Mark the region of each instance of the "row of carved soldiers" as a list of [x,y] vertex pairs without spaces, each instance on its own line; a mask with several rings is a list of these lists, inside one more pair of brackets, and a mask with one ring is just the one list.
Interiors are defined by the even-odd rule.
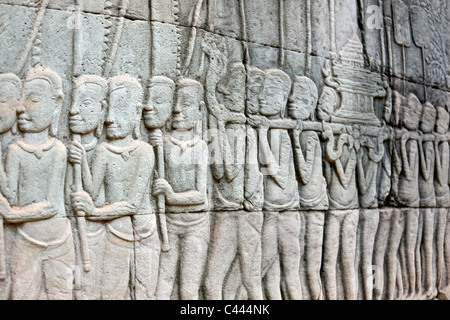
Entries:
[[[75,82],[69,121],[73,141],[68,148],[56,138],[63,99],[62,80],[56,73],[44,68],[33,68],[22,82],[12,74],[1,75],[1,133],[20,130],[20,137],[9,145],[2,168],[0,210],[8,242],[2,248],[3,296],[15,299],[39,298],[72,299],[74,292],[77,299],[169,299],[176,292],[181,299],[197,299],[200,291],[206,299],[221,299],[229,269],[238,274],[236,296],[254,299],[300,299],[304,297],[334,299],[338,296],[338,269],[342,274],[345,299],[358,299],[358,273],[354,266],[359,257],[364,281],[371,277],[371,265],[386,266],[379,287],[361,280],[365,299],[386,297],[392,300],[404,286],[413,298],[423,282],[417,265],[424,254],[426,292],[430,298],[445,283],[444,270],[448,270],[448,205],[420,207],[420,189],[431,197],[429,179],[448,188],[448,144],[444,138],[448,128],[448,113],[423,105],[412,95],[405,99],[394,91],[392,117],[385,114],[386,119],[403,119],[391,123],[400,134],[381,134],[374,140],[356,127],[328,123],[339,101],[336,92],[326,86],[319,98],[315,84],[307,77],[296,77],[293,82],[283,71],[275,69],[264,71],[236,63],[226,72],[211,62],[204,86],[195,80],[183,78],[176,82],[164,77],[153,77],[149,87],[149,101],[144,106],[142,85],[127,74],[107,80],[97,76],[82,76]],[[381,184],[404,208],[377,208]],[[435,158],[447,175],[425,173]],[[75,280],[77,291],[70,285],[74,267],[82,262],[83,268]],[[148,129],[151,145],[143,141],[140,128],[141,118]],[[303,285],[299,271],[303,255],[308,282]],[[433,130],[436,113],[438,120],[436,139],[423,138]],[[435,280],[432,267],[434,253],[438,256],[438,276]],[[73,211],[77,222],[70,224],[68,211]],[[314,122],[318,99],[317,117],[322,123]],[[423,135],[416,134],[420,122]],[[384,169],[388,182],[382,179]],[[397,285],[404,277],[406,284]],[[308,294],[301,292],[306,285]]]

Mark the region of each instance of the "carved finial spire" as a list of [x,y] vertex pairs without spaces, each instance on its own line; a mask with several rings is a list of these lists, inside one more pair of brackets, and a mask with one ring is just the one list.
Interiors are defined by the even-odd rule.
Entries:
[[364,63],[363,46],[356,33],[353,33],[352,37],[348,41],[339,53],[340,61],[344,64],[350,65],[358,67],[364,67]]

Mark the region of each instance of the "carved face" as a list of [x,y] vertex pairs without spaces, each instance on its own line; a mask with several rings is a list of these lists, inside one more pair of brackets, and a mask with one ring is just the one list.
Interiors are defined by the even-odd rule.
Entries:
[[196,87],[192,86],[186,86],[178,89],[177,96],[177,101],[175,106],[173,110],[173,114],[172,127],[175,129],[190,130],[194,128],[196,122],[200,121],[201,117],[201,110],[202,98],[199,93]]
[[270,78],[267,78],[264,83],[262,90],[259,96],[259,100],[260,112],[262,115],[270,117],[280,115],[286,106],[287,100],[287,94],[281,89],[280,84],[274,81]]
[[449,117],[450,119],[448,112],[442,107],[438,107],[437,109],[436,128],[437,133],[441,134],[445,134],[448,132],[449,128]]
[[407,105],[403,105],[403,125],[409,130],[415,130],[418,128],[420,120],[421,120],[422,108],[423,108],[420,102],[416,96],[412,94],[408,97]]
[[101,119],[102,112],[103,90],[101,86],[93,83],[85,83],[75,89],[73,103],[70,109],[70,128],[73,133],[82,134],[86,134],[94,131],[97,127]]
[[149,99],[148,103],[144,108],[143,114],[145,125],[150,129],[158,128],[162,128],[168,120],[172,114],[173,103],[174,99],[174,90],[167,85],[161,84],[157,84],[150,87],[149,92]]
[[425,133],[429,133],[433,131],[435,125],[436,115],[436,111],[432,105],[427,103],[424,107],[423,110],[420,126],[420,130]]
[[248,74],[247,83],[247,98],[246,102],[247,112],[250,114],[257,114],[259,111],[259,103],[258,98],[261,91],[264,79],[264,74],[262,70],[256,69],[250,69]]
[[243,65],[241,70],[238,66],[232,70],[230,76],[229,80],[227,84],[227,89],[224,93],[224,104],[227,109],[234,112],[243,112],[245,107],[245,74]]
[[137,123],[137,106],[130,101],[128,92],[126,88],[120,88],[111,92],[110,95],[109,106],[105,123],[106,127],[106,132],[108,139],[122,139],[132,135]]
[[319,99],[318,104],[318,113],[317,115],[319,120],[322,120],[328,122],[331,120],[331,116],[334,114],[334,108],[336,104],[337,103],[335,94],[331,90],[324,89]]
[[33,133],[41,132],[50,127],[55,116],[56,102],[56,98],[52,92],[52,87],[50,83],[43,79],[33,79],[24,83],[23,93],[20,105],[17,111],[18,115],[18,127],[22,132]]
[[314,111],[315,107],[315,99],[311,90],[307,83],[303,82],[296,82],[293,86],[293,90],[289,98],[288,108],[289,114],[293,119],[304,120],[308,119]]
[[383,108],[383,118],[386,123],[390,123],[392,114],[392,104],[390,101],[386,103]]
[[6,132],[10,130],[14,124],[16,120],[16,113],[20,98],[21,92],[21,88],[19,88],[13,83],[6,81],[2,81],[0,84],[0,134]]

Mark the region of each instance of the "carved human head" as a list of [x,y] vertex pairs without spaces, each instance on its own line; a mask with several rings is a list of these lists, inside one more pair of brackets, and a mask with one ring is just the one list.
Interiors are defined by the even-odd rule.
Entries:
[[202,84],[195,80],[187,78],[182,78],[176,82],[177,94],[177,99],[173,111],[172,125],[173,129],[188,130],[194,129],[195,125],[202,121],[202,111],[205,105],[204,98],[204,90]]
[[9,73],[5,74],[0,74],[0,134],[4,133],[12,129],[14,125],[16,120],[16,116],[17,108],[19,104],[22,89],[22,85],[21,80],[14,74]]
[[162,128],[166,123],[172,114],[175,91],[175,85],[174,81],[167,77],[163,76],[155,76],[151,78],[149,85],[149,96],[147,104],[144,107],[143,116],[146,127],[150,129]]
[[418,98],[412,93],[409,93],[407,100],[407,104],[403,104],[402,117],[402,123],[405,128],[409,130],[414,130],[418,129],[420,120],[421,120],[422,112],[423,107]]
[[291,93],[288,99],[288,108],[289,114],[293,119],[304,120],[310,119],[314,114],[318,98],[318,92],[317,88],[315,84],[310,78],[303,76],[295,76],[293,83]]
[[322,121],[330,122],[332,116],[333,116],[335,108],[337,104],[338,98],[336,91],[332,88],[327,86],[325,86],[322,91],[320,97],[318,101],[317,112],[317,116],[319,120],[324,120]]
[[450,116],[446,109],[442,107],[437,107],[436,112],[436,132],[440,134],[445,134],[448,132],[449,128],[450,120]]
[[87,134],[95,131],[97,137],[100,137],[103,126],[103,122],[106,111],[107,103],[106,101],[108,93],[108,82],[103,78],[96,75],[82,75],[76,82],[74,86],[73,97],[73,102],[70,111],[69,125],[72,133],[79,134]]
[[235,112],[243,112],[245,108],[245,101],[246,87],[245,89],[246,75],[245,66],[240,62],[231,64],[227,83],[225,87],[221,92],[224,96],[224,106],[229,110]]
[[429,133],[433,131],[435,126],[436,118],[436,110],[434,106],[430,103],[428,102],[423,105],[423,109],[421,119],[420,126],[420,130],[425,133]]
[[142,112],[143,90],[141,85],[137,79],[128,75],[121,75],[112,78],[109,82],[109,105],[105,122],[106,128],[106,132],[108,139],[122,139],[134,134],[134,138],[139,138],[140,121]]
[[259,114],[259,105],[258,98],[261,91],[264,80],[264,71],[256,67],[251,66],[247,68],[247,90],[246,97],[247,95],[246,104],[246,110],[248,114]]
[[283,71],[278,69],[270,69],[265,71],[265,76],[263,86],[259,98],[260,113],[265,116],[271,117],[276,116],[283,117],[286,107],[287,103],[287,99],[289,95],[291,88],[291,80],[289,76]]
[[52,70],[40,67],[37,67],[30,70],[24,81],[22,97],[20,104],[17,111],[18,117],[18,126],[20,131],[28,133],[37,133],[49,129],[50,136],[56,136],[58,129],[58,124],[64,96],[62,82],[60,76]]

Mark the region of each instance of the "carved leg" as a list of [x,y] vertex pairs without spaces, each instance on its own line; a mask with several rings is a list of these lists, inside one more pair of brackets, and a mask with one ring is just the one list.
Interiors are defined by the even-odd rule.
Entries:
[[405,238],[405,243],[406,261],[408,278],[409,288],[407,299],[413,299],[416,286],[416,277],[415,258],[416,242],[417,242],[419,210],[418,208],[405,208],[405,230],[404,234]]
[[360,220],[359,224],[361,228],[361,256],[362,254],[360,267],[361,269],[364,293],[364,300],[372,300],[373,286],[373,257],[375,238],[379,221],[379,214],[378,209],[360,209]]
[[400,242],[402,238],[404,227],[404,218],[403,214],[402,209],[395,208],[393,213],[391,229],[391,233],[389,239],[388,248],[386,258],[386,263],[387,269],[386,275],[387,279],[386,286],[386,300],[394,300],[395,296],[395,286],[397,274],[397,256],[400,246]]
[[151,219],[155,216],[147,215],[137,215],[132,218],[136,240],[134,244],[135,257],[134,262],[136,272],[135,291],[134,295],[136,300],[154,300],[157,283],[160,253],[161,251],[160,242],[156,227],[156,219]]
[[121,300],[128,299],[130,275],[131,258],[133,251],[133,243],[130,241],[123,240],[108,232],[107,237],[107,241],[104,260],[102,282],[101,281],[102,293],[102,300]]
[[424,274],[425,278],[425,282],[426,298],[430,299],[434,297],[437,293],[434,280],[433,273],[433,244],[434,236],[435,208],[427,208],[423,218],[423,244],[425,263],[425,270]]
[[11,257],[12,285],[12,300],[37,300],[41,293],[42,281],[43,277],[42,270],[42,254],[45,249],[29,242],[19,235],[17,235],[12,248]]
[[158,282],[156,292],[156,300],[170,300],[174,286],[176,275],[178,269],[180,249],[180,236],[182,235],[182,231],[178,227],[167,222],[168,237],[171,248],[168,252],[161,252],[160,257],[159,273],[158,278]]
[[446,231],[445,236],[445,244],[444,248],[445,254],[445,262],[447,273],[446,286],[446,290],[450,293],[450,243],[450,209],[447,215]]
[[[0,300],[7,300],[11,298],[11,289],[12,285],[11,276],[11,268],[10,264],[11,258],[11,246],[7,245],[5,246],[6,268],[6,276],[4,281],[0,281]],[[3,229],[4,227],[4,232],[5,240],[9,239],[13,239],[13,235],[16,233],[15,227],[9,224],[4,224]]]
[[305,241],[305,250],[306,276],[308,284],[309,296],[311,300],[317,300],[322,299],[322,284],[320,276],[320,270],[322,263],[323,236],[324,232],[324,228],[325,212],[321,211],[311,211],[304,214],[306,222]]
[[263,298],[261,279],[261,235],[263,220],[263,216],[262,212],[239,212],[239,239],[238,243],[240,256],[242,279],[244,285],[247,290],[249,300],[262,300]]
[[94,234],[88,234],[88,239],[89,255],[91,264],[91,268],[90,272],[85,272],[80,268],[81,281],[79,290],[75,290],[75,296],[76,300],[101,300],[101,288],[102,268],[106,245],[106,233],[104,227]]
[[377,268],[378,272],[375,273],[376,278],[375,279],[374,292],[373,296],[375,300],[381,300],[383,294],[384,280],[384,266],[385,256],[387,249],[393,210],[392,208],[383,208],[379,210],[379,214],[380,218],[375,241],[374,250],[374,255],[373,260],[374,264]]
[[180,300],[199,300],[199,293],[207,259],[210,236],[210,222],[209,217],[197,225],[187,228],[181,240],[180,251]]
[[300,277],[300,244],[299,240],[300,234],[300,213],[297,211],[293,212],[279,212],[278,236],[280,249],[280,256],[281,264],[285,280],[287,292],[289,300],[302,300],[302,291]]
[[212,232],[204,287],[205,291],[204,292],[206,300],[222,300],[222,291],[223,283],[228,272],[236,255],[238,243],[237,230],[237,220],[235,214],[231,212],[216,212],[214,218],[214,226]]
[[69,237],[66,242],[55,248],[50,247],[45,251],[46,260],[43,261],[44,285],[48,300],[72,300],[73,296],[73,274],[75,263],[75,253],[74,249],[73,238]]
[[422,285],[422,271],[423,273],[422,266],[422,239],[424,231],[424,218],[427,213],[427,209],[423,209],[419,209],[418,228],[416,244],[415,249],[415,266],[416,274],[415,272],[416,280],[416,286],[413,291],[414,293],[414,297],[420,298],[423,290]]
[[444,255],[445,236],[445,232],[447,220],[447,215],[450,209],[446,208],[436,208],[437,220],[436,234],[436,238],[437,270],[437,287],[439,291],[441,289],[444,282],[445,256]]
[[357,227],[358,225],[359,209],[354,209],[350,210],[346,210],[341,229],[341,261],[344,286],[345,300],[357,300],[356,272],[355,268],[356,248]]
[[326,218],[324,232],[324,246],[323,267],[323,271],[325,286],[325,295],[327,300],[337,300],[337,260],[339,251],[340,235],[340,218],[338,210],[328,210]]
[[267,299],[272,300],[281,300],[282,298],[280,287],[281,281],[281,272],[279,264],[278,239],[278,212],[264,212],[264,219],[262,231],[262,276],[264,280],[264,289]]

